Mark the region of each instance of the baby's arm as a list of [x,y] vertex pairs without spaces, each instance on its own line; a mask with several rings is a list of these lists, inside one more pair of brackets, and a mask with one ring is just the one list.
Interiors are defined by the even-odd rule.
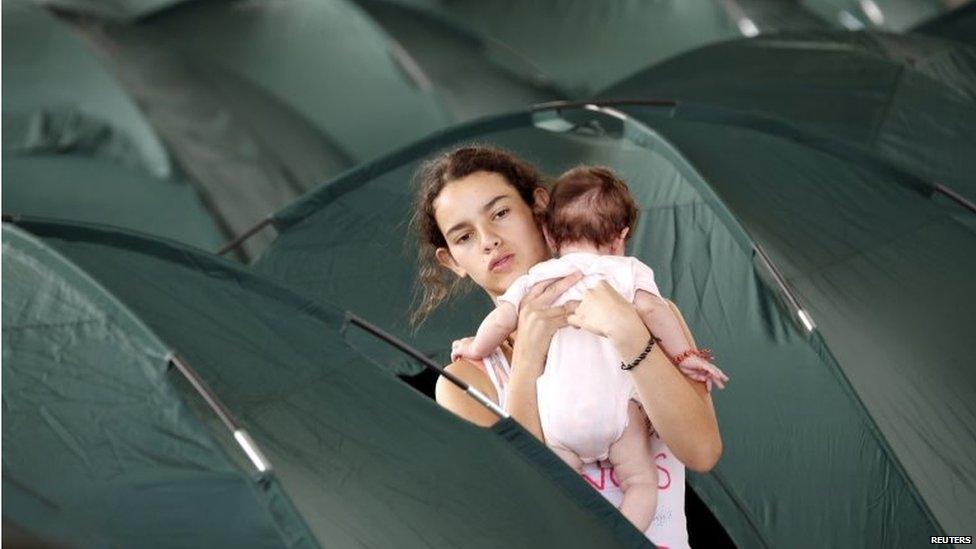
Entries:
[[680,323],[671,310],[666,300],[649,292],[642,290],[638,290],[635,297],[635,305],[641,318],[647,327],[655,336],[659,338],[661,347],[673,360],[677,358],[676,364],[686,375],[698,381],[703,381],[709,384],[714,383],[720,388],[724,388],[724,384],[729,378],[713,364],[700,355],[686,352],[694,350],[690,342],[686,339]]
[[466,338],[455,342],[452,351],[452,360],[461,357],[472,359],[481,359],[493,352],[517,327],[518,315],[516,307],[511,303],[500,300],[498,305],[484,320],[473,338]]

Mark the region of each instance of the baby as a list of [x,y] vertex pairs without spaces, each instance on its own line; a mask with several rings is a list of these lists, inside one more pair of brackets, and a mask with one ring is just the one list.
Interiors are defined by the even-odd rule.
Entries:
[[[582,299],[583,293],[603,279],[634,304],[646,326],[675,364],[690,378],[723,387],[728,377],[708,361],[708,352],[691,349],[680,323],[667,306],[660,307],[661,299],[651,268],[634,258],[623,256],[625,242],[637,219],[637,209],[626,185],[609,169],[599,167],[578,167],[563,174],[554,184],[542,227],[548,244],[558,258],[539,263],[518,279],[498,299],[496,309],[485,318],[475,337],[454,341],[451,358],[480,359],[492,353],[517,327],[519,303],[534,284],[580,271],[584,278],[562,295],[553,305]],[[657,476],[654,458],[650,450],[649,423],[639,404],[637,393],[627,372],[621,368],[622,359],[607,338],[569,327],[554,334],[548,353],[545,372],[537,381],[538,405],[543,432],[551,449],[578,472],[586,462],[610,460],[624,494],[620,511],[641,531],[646,531],[654,517],[657,495]]]

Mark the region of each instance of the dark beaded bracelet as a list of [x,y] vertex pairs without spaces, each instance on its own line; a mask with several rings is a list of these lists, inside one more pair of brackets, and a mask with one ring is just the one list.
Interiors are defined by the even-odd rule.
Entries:
[[645,348],[633,361],[628,364],[621,362],[620,366],[622,370],[630,370],[642,362],[651,351],[654,345],[660,341],[660,339],[655,337],[652,333]]

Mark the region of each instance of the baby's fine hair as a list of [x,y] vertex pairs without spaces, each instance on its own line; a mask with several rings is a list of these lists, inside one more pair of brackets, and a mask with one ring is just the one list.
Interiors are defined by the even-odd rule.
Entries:
[[611,244],[624,228],[629,228],[628,238],[637,220],[638,210],[626,184],[609,168],[600,166],[580,166],[563,173],[555,182],[550,193],[550,199],[545,214],[544,224],[554,244],[558,247],[568,243],[585,242],[600,246]]

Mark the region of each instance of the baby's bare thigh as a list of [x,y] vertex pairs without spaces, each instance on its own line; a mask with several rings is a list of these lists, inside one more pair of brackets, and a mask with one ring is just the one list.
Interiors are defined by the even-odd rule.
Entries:
[[649,425],[647,417],[635,401],[630,401],[628,408],[628,424],[620,438],[609,447],[609,459],[615,470],[618,480],[623,484],[628,484],[632,482],[652,482],[656,485],[656,470],[649,432]]
[[567,449],[553,446],[549,448],[572,468],[576,471],[582,473],[583,461],[578,454]]

